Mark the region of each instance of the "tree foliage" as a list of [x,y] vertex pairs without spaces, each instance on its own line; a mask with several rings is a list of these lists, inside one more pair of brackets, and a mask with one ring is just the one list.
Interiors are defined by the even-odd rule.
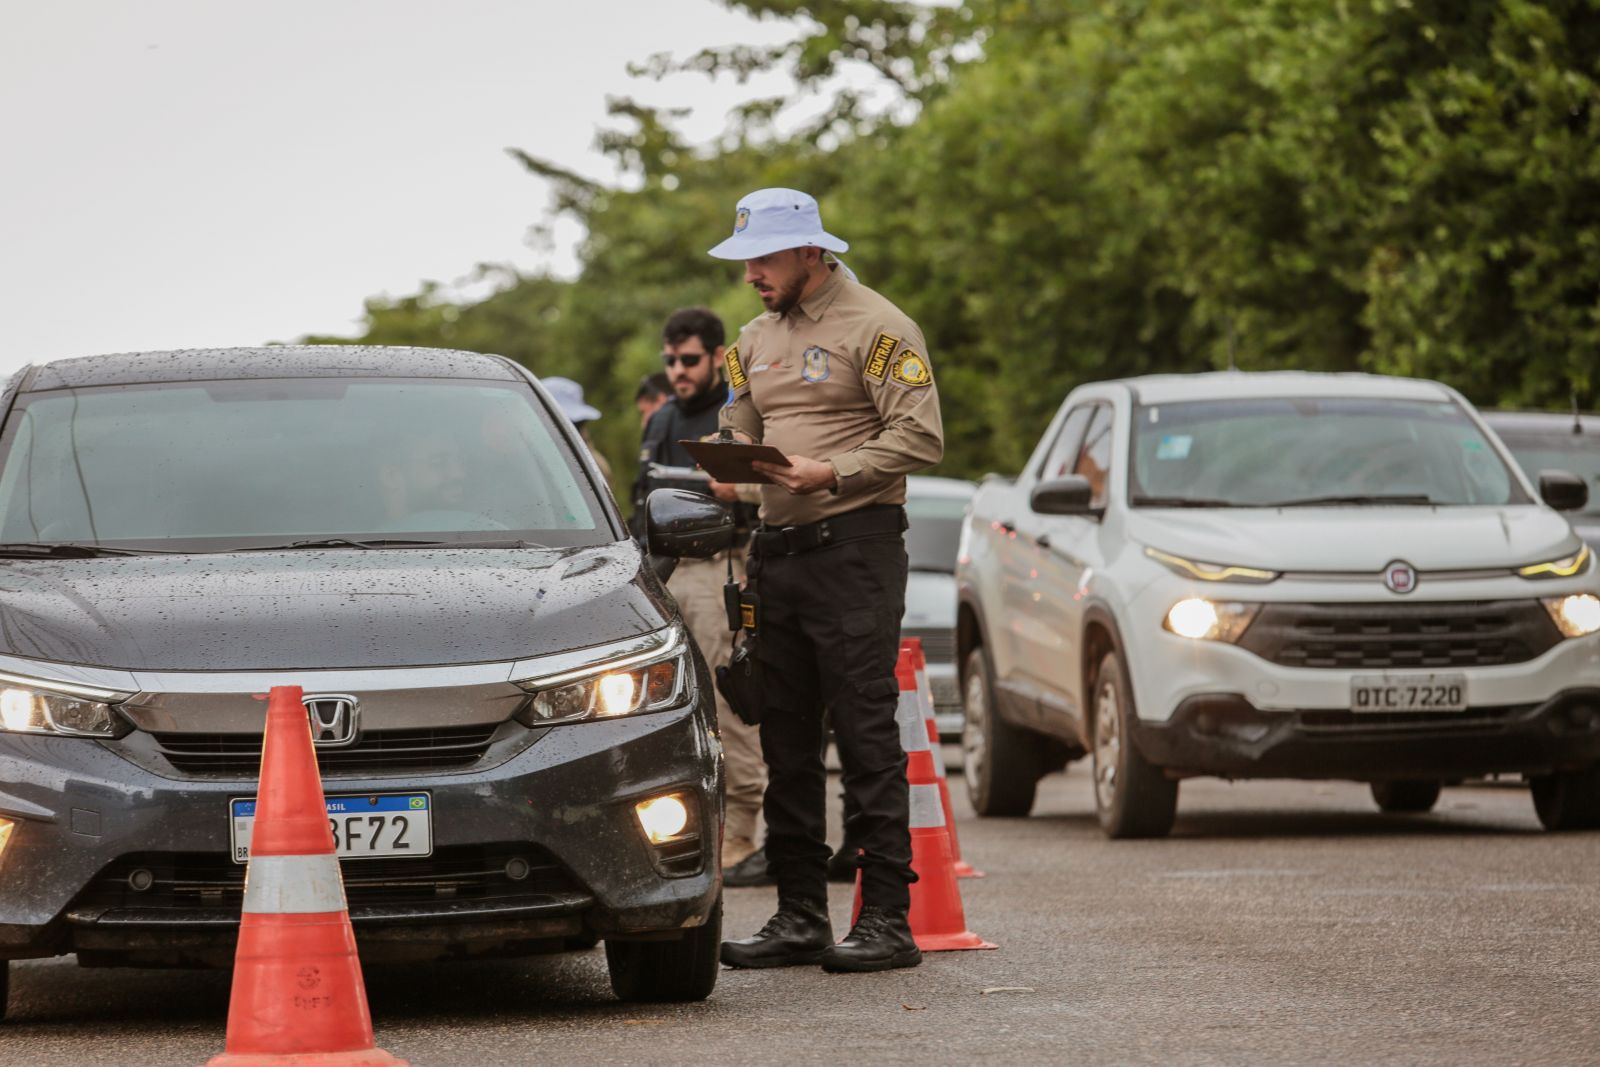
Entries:
[[624,478],[638,433],[628,411],[634,382],[657,365],[659,323],[678,305],[709,303],[735,328],[760,310],[732,266],[703,255],[730,227],[737,197],[758,186],[788,185],[816,193],[830,228],[852,242],[851,267],[920,322],[929,339],[946,410],[948,473],[1015,468],[1065,391],[1080,381],[1138,373],[1228,367],[1382,371],[1443,379],[1483,404],[1563,405],[1572,390],[1593,398],[1600,352],[1600,0],[971,0],[951,8],[878,0],[726,0],[728,6],[795,24],[795,41],[778,49],[709,48],[689,58],[648,58],[645,72],[785,70],[812,89],[849,64],[876,72],[907,101],[911,121],[868,115],[851,95],[795,137],[771,136],[778,100],[746,107],[733,137],[712,147],[685,145],[667,114],[621,98],[600,144],[634,176],[628,190],[604,187],[515,149],[512,156],[555,185],[553,208],[584,225],[578,278],[510,277],[483,301],[452,303],[434,286],[401,300],[368,302],[366,341],[481,348],[581,380],[607,412],[597,436]]

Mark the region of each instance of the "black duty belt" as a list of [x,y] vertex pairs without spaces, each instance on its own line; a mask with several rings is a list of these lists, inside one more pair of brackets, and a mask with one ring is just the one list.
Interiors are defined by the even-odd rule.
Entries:
[[904,508],[896,505],[874,505],[812,523],[779,528],[763,527],[751,536],[751,553],[758,557],[791,556],[853,540],[903,533],[909,526]]

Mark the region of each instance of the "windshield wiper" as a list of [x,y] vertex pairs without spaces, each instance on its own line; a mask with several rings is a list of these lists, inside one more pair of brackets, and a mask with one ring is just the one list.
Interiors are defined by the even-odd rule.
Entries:
[[339,537],[304,539],[282,544],[251,546],[236,551],[281,551],[310,548],[347,547],[369,550],[379,550],[397,548],[518,548],[543,549],[550,547],[522,540],[453,541],[390,538],[358,539]]
[[1220,499],[1171,496],[1153,496],[1136,495],[1130,498],[1131,505],[1139,507],[1186,508],[1231,508],[1247,506],[1234,501]]
[[1431,505],[1435,503],[1432,498],[1425,494],[1375,494],[1373,495],[1331,495],[1293,499],[1262,504],[1256,506],[1282,508],[1330,505]]
[[59,543],[0,543],[0,557],[23,558],[44,558],[75,559],[100,557],[181,554],[172,550],[148,549],[131,549],[63,542]]

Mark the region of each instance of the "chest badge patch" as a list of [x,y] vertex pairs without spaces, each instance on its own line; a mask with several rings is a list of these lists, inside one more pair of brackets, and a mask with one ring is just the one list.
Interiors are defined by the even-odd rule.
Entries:
[[933,380],[931,369],[923,356],[908,348],[895,359],[889,375],[895,381],[911,387],[925,387],[931,385]]
[[801,376],[804,381],[815,383],[819,383],[828,379],[830,375],[830,352],[818,346],[813,346],[806,349],[802,354]]

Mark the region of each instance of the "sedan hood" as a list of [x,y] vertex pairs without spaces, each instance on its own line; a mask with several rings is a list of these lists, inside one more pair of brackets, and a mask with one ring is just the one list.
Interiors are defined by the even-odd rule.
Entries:
[[1128,523],[1132,538],[1146,545],[1196,561],[1288,571],[1377,573],[1393,561],[1404,561],[1420,571],[1487,569],[1524,565],[1561,557],[1577,546],[1577,539],[1563,516],[1544,507],[1349,507],[1274,509],[1139,509],[1130,513]]
[[633,541],[599,547],[561,550],[432,549],[299,551],[41,561],[0,560],[0,654],[131,671],[261,671],[428,666],[515,660],[646,634],[667,624],[671,615],[658,597],[658,584],[641,576],[642,556]]

